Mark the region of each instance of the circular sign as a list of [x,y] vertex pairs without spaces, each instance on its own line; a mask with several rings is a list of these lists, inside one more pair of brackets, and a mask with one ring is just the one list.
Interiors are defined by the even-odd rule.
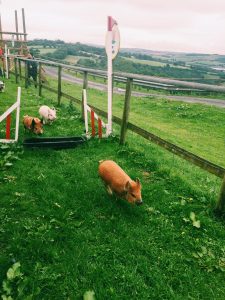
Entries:
[[109,57],[110,53],[111,51],[111,55],[112,59],[114,59],[118,53],[120,48],[120,35],[119,30],[117,25],[114,25],[112,29],[112,31],[107,31],[106,37],[106,41],[105,46],[106,52]]

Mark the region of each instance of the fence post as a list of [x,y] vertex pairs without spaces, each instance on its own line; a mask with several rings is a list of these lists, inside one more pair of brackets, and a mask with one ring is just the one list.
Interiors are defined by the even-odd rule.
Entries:
[[61,72],[62,74],[61,70],[62,72],[62,67],[60,66],[58,66],[58,106],[60,106],[61,100],[61,92],[62,94],[61,87]]
[[8,79],[10,79],[10,66],[11,68],[10,64],[10,60],[8,56],[7,58],[8,72]]
[[130,109],[130,102],[132,86],[133,79],[131,78],[127,78],[126,89],[125,98],[123,114],[122,122],[121,127],[120,139],[120,143],[122,146],[125,142],[128,121]]
[[15,75],[15,79],[16,85],[18,82],[18,69],[17,65],[18,59],[16,58],[14,58],[14,63]]
[[219,198],[216,205],[216,211],[220,212],[221,214],[224,211],[225,207],[225,175],[222,182],[222,185],[220,191]]
[[21,82],[22,77],[21,64],[21,60],[18,60],[19,64],[19,76]]
[[41,98],[42,94],[42,82],[41,73],[42,67],[42,63],[39,62],[39,70],[38,77],[39,83],[38,81],[39,89],[39,95]]
[[[84,74],[83,79],[83,89],[87,90],[88,82],[88,72],[86,71],[84,71],[83,76]],[[86,119],[84,117],[84,96],[82,92],[82,97],[81,110],[81,114],[82,120]]]
[[28,88],[28,63],[29,62],[25,61],[25,88]]

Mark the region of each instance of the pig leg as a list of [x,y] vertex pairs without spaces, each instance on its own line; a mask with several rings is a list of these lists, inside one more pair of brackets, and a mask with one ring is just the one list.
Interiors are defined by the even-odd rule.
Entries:
[[106,185],[106,188],[109,195],[112,195],[113,193],[113,192],[110,186],[108,185]]

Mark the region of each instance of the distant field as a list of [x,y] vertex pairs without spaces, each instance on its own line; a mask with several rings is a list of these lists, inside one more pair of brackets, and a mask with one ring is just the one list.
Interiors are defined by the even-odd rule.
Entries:
[[43,46],[38,46],[34,45],[36,46],[29,46],[29,48],[36,48],[40,50],[40,54],[43,54],[52,53],[56,51],[56,49],[52,48],[43,48]]
[[138,63],[148,65],[160,67],[162,67],[166,65],[166,63],[159,62],[157,61],[143,60],[134,58],[130,58],[124,57],[124,59],[131,61],[135,63]]
[[211,74],[207,74],[203,77],[206,79],[215,79],[213,80],[217,79],[220,79],[220,77],[216,75]]
[[75,56],[69,55],[64,59],[64,61],[74,64],[76,64],[79,59],[84,57]]
[[40,48],[39,51],[40,49],[40,54],[43,54],[52,53],[56,51],[56,49],[46,48]]
[[[165,63],[157,61],[145,60],[138,59],[134,58],[128,58],[124,57],[124,59],[131,61],[135,63],[139,63],[141,64],[153,66],[158,67],[163,67],[167,65],[168,63],[165,62]],[[176,66],[171,63],[169,63],[170,67],[174,68],[183,69],[189,69],[189,67],[187,66],[178,66],[178,65]]]

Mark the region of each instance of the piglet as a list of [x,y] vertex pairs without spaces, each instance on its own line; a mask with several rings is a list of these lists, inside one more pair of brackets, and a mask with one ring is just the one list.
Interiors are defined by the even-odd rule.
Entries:
[[36,134],[42,134],[43,132],[43,124],[42,120],[38,119],[40,118],[32,117],[27,115],[23,117],[23,120],[24,128],[27,129],[32,132]]
[[133,204],[140,205],[143,203],[141,195],[141,184],[138,178],[134,181],[123,171],[121,167],[111,160],[106,160],[104,161],[100,161],[99,167],[98,171],[101,178],[104,182],[106,186],[107,190],[109,194],[113,194],[114,193],[121,198],[122,198]]
[[55,108],[49,108],[48,106],[44,105],[40,107],[39,112],[40,115],[43,120],[44,124],[53,122],[56,118],[56,112]]

